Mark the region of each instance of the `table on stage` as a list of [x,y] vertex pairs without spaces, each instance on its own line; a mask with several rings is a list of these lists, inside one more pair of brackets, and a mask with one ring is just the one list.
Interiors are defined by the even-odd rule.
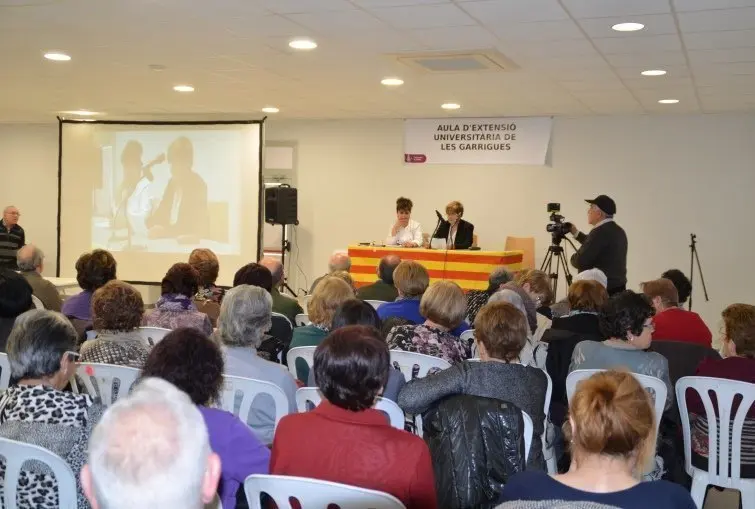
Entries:
[[357,288],[376,281],[376,269],[381,258],[389,254],[395,254],[403,260],[413,260],[418,262],[428,270],[432,283],[439,280],[454,280],[463,290],[485,290],[488,286],[488,276],[496,267],[503,266],[512,272],[521,270],[523,251],[480,251],[458,250],[436,250],[412,248],[363,246],[353,245],[347,249],[352,261],[350,272]]

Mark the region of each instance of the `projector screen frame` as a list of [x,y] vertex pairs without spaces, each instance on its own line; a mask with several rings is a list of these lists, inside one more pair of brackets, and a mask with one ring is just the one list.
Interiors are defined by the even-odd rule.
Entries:
[[[264,180],[263,171],[265,147],[265,121],[269,117],[265,116],[258,120],[176,121],[115,120],[111,119],[71,119],[58,116],[58,142],[57,223],[56,228],[57,232],[56,251],[56,277],[60,277],[61,269],[62,196],[63,136],[63,124],[93,124],[126,125],[192,126],[211,125],[248,125],[259,124],[258,174],[258,210],[257,233],[257,260],[261,259],[263,250],[264,198]],[[127,280],[126,282],[134,285],[159,286],[161,282],[151,281],[145,281]]]

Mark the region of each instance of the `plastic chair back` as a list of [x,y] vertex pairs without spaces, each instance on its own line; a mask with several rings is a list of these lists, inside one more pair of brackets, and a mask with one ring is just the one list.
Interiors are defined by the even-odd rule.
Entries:
[[529,457],[530,448],[531,448],[532,439],[534,432],[534,428],[532,419],[527,413],[522,410],[522,413],[524,425],[524,433],[525,455],[525,463]]
[[255,474],[245,478],[244,489],[250,509],[262,509],[260,494],[265,493],[271,497],[279,509],[294,509],[290,499],[298,499],[300,509],[324,509],[332,504],[336,505],[341,509],[405,509],[404,505],[396,498],[386,493],[332,482],[298,477]]
[[[103,405],[108,406],[112,405],[120,396],[127,395],[133,385],[140,376],[140,370],[135,368],[125,366],[96,363],[80,363],[77,368],[76,375],[82,382],[84,386],[85,392],[94,398],[99,396]],[[115,388],[115,381],[118,381],[117,391]],[[74,388],[74,392],[77,392],[77,387],[73,384]]]
[[304,346],[293,348],[288,351],[286,358],[289,371],[295,379],[297,378],[296,359],[302,358],[311,371],[313,368],[313,359],[316,346]]
[[[404,430],[405,418],[404,413],[396,403],[383,397],[378,397],[377,402],[374,408],[383,412],[388,416],[391,426],[398,429]],[[322,399],[322,397],[318,389],[314,387],[305,387],[297,389],[296,400],[297,408],[300,413],[308,411],[310,402],[313,406],[318,406]]]
[[19,479],[23,464],[30,460],[35,460],[44,464],[50,468],[57,482],[58,504],[59,509],[77,509],[77,498],[76,477],[69,465],[60,457],[47,449],[31,444],[0,438],[0,454],[5,460],[5,465],[3,499],[3,508],[8,509],[15,509],[20,506],[16,504]]
[[524,269],[535,269],[535,237],[519,237],[507,236],[505,244],[505,251],[515,251],[519,250],[523,251],[523,258],[521,268]]
[[35,308],[38,309],[45,309],[44,305],[40,299],[34,295],[32,295],[32,302]]
[[381,306],[386,303],[386,301],[374,300],[367,300],[363,301],[369,304],[376,310]]
[[[391,364],[398,367],[405,377],[407,382],[415,378],[424,378],[432,368],[437,368],[441,370],[449,368],[451,365],[445,360],[441,358],[414,352],[409,352],[401,350],[390,350],[390,356]],[[414,377],[415,365],[418,369]]]
[[3,391],[9,387],[11,373],[10,364],[6,353],[0,353],[0,391]]
[[[223,375],[224,383],[221,395],[220,408],[232,413],[238,417],[245,423],[255,397],[259,394],[268,394],[272,397],[275,407],[275,424],[276,428],[282,417],[288,414],[289,403],[285,393],[280,387],[270,382],[248,378],[228,375]],[[242,397],[240,406],[237,412],[235,407],[236,395],[240,390]]]
[[171,329],[164,328],[158,327],[139,327],[139,333],[142,338],[151,346],[153,346],[160,342],[167,334],[171,332]]
[[295,324],[297,327],[310,325],[309,324],[311,323],[309,319],[308,314],[297,314],[295,317]]

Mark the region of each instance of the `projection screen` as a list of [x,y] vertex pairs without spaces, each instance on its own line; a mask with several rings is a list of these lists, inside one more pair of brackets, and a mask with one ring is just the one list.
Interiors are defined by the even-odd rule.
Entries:
[[235,271],[245,264],[257,260],[260,229],[261,123],[183,124],[176,123],[140,124],[63,121],[61,127],[59,230],[59,277],[76,277],[75,263],[82,253],[98,248],[109,250],[116,257],[118,279],[139,282],[160,282],[168,268],[174,263],[187,261],[190,252],[196,248],[209,248],[218,256],[220,263],[219,285],[230,285]]

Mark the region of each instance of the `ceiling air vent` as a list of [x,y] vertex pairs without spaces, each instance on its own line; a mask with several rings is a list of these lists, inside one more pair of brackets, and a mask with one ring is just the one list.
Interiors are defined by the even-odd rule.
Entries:
[[498,72],[514,70],[518,67],[502,54],[496,51],[476,51],[472,52],[434,53],[420,53],[394,55],[399,62],[419,70],[430,73],[455,73],[478,72]]

